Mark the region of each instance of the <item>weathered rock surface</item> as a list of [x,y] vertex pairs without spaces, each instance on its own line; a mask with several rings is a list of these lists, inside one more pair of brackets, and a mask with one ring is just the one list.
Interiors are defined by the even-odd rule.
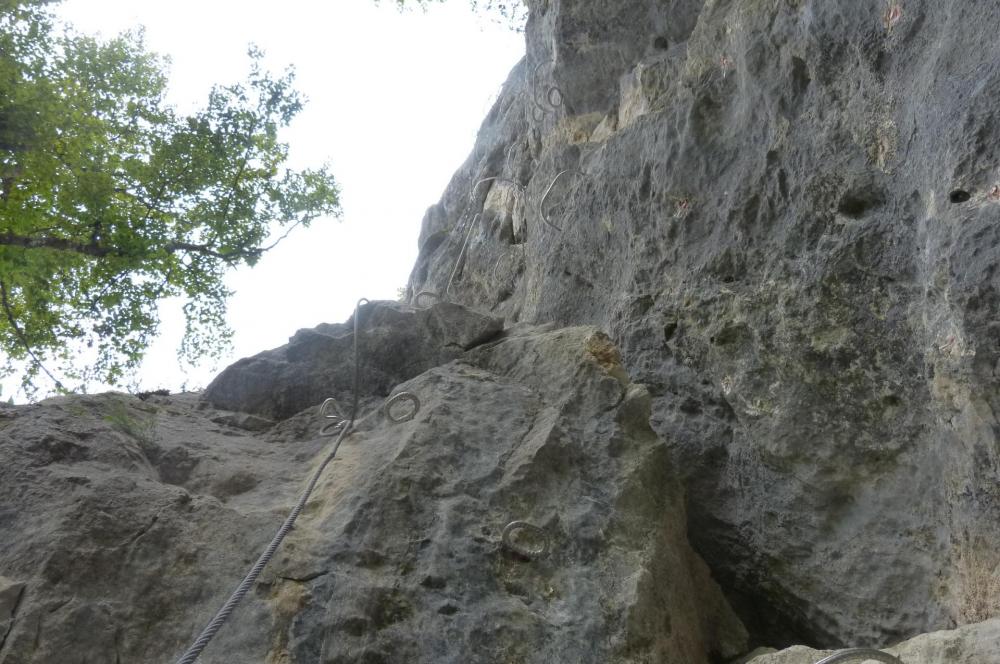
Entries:
[[[924,634],[893,647],[885,648],[884,651],[899,658],[904,664],[989,664],[1000,661],[1000,619],[968,625],[955,630]],[[760,656],[749,660],[749,664],[814,664],[825,656],[834,654],[834,650],[822,652],[801,645],[779,652]],[[854,664],[865,664],[868,660],[857,659]]]
[[[473,350],[455,362],[420,375],[399,388],[417,394],[424,405],[413,421],[388,427],[378,415],[365,418],[344,446],[343,458],[324,479],[316,501],[273,573],[290,580],[288,592],[308,599],[303,610],[288,618],[286,647],[293,661],[364,662],[708,662],[710,657],[729,657],[745,649],[745,633],[702,563],[684,541],[684,504],[660,441],[648,426],[649,398],[643,387],[629,383],[608,339],[590,327],[555,331],[516,333],[495,344]],[[544,529],[551,541],[551,554],[529,562],[498,545],[506,523],[523,519]]]
[[5,641],[13,624],[13,620],[17,612],[25,584],[22,582],[14,582],[4,577],[0,577],[0,648]]
[[[418,396],[423,406],[411,421],[393,424],[379,408],[359,419],[278,555],[250,595],[199,662],[443,663],[552,662],[711,664],[747,650],[746,632],[686,538],[684,498],[662,441],[649,427],[650,399],[645,388],[629,381],[614,345],[594,328],[519,328],[397,386]],[[180,654],[216,610],[271,536],[332,439],[316,437],[319,422],[313,408],[258,432],[232,413],[213,410],[195,395],[140,399],[113,394],[96,397],[68,397],[4,411],[0,424],[0,614],[0,664],[68,662],[168,662]],[[502,529],[517,519],[543,528],[551,548],[547,556],[526,557],[501,546]],[[542,540],[522,531],[514,541],[531,548]],[[341,355],[334,366],[350,367]]]
[[1000,615],[1000,438],[1000,322],[1000,121],[1000,6],[992,2],[773,0],[536,0],[527,27],[527,58],[514,71],[481,130],[476,149],[424,220],[411,289],[441,291],[456,263],[468,223],[476,223],[451,299],[515,321],[591,324],[609,331],[634,379],[650,387],[653,426],[669,445],[671,464],[685,475],[692,539],[760,643],[838,646],[876,644]]
[[[280,524],[308,466],[329,439],[316,439],[314,417],[294,418],[260,435],[212,421],[227,414],[200,408],[196,394],[140,400],[120,393],[89,397],[59,397],[37,405],[5,409],[0,417],[0,616],[0,661],[4,664],[50,664],[58,662],[132,663],[173,661],[201,626],[203,609],[220,604]],[[264,661],[272,618],[266,602],[250,603],[241,610],[237,629],[220,634],[221,647],[241,656],[219,661]]]
[[[344,408],[349,408],[352,395],[354,322],[353,317],[345,324],[326,324],[296,332],[287,345],[240,360],[223,371],[205,390],[204,398],[215,407],[275,419],[283,419],[334,396]],[[363,381],[359,386],[359,395],[368,405],[387,396],[392,386],[457,357],[464,351],[497,335],[503,328],[503,320],[444,302],[421,310],[394,302],[378,301],[360,307],[362,373]]]
[[[410,291],[433,290],[482,313],[444,302],[424,310],[385,302],[363,308],[361,417],[279,556],[201,661],[270,663],[551,662],[714,664],[747,650],[746,634],[730,605],[752,631],[751,645],[874,646],[911,639],[892,649],[908,664],[996,664],[1000,611],[1000,189],[1000,7],[991,2],[764,0],[532,0],[526,51],[484,124],[474,152],[424,220]],[[347,406],[353,377],[352,323],[299,331],[288,345],[236,363],[198,396],[131,398],[120,395],[60,399],[0,413],[0,664],[171,661],[200,629],[268,540],[327,446],[312,407],[331,395]],[[550,555],[528,558],[500,546],[502,528],[515,519],[535,523],[550,537]],[[401,388],[416,393],[424,404],[412,421],[393,425],[376,406]],[[801,646],[752,658],[756,664],[812,663],[824,653]]]

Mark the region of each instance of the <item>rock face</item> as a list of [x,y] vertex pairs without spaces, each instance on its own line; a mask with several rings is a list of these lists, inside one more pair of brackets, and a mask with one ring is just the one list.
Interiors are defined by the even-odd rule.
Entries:
[[[205,612],[223,600],[273,534],[310,463],[328,440],[313,437],[315,418],[294,418],[261,434],[214,422],[233,414],[202,409],[196,396],[155,397],[145,401],[119,393],[92,397],[60,397],[36,405],[0,410],[0,597],[0,662],[7,664],[70,662],[128,663],[173,661],[200,627]],[[272,618],[266,602],[259,600],[241,608],[238,629],[220,634],[219,641],[241,657],[225,661],[264,661]]]
[[[515,328],[395,387],[417,395],[422,405],[411,420],[395,424],[378,408],[365,414],[345,441],[285,544],[249,597],[205,652],[199,662],[337,663],[664,662],[710,664],[747,651],[747,633],[687,540],[683,495],[664,443],[649,427],[650,393],[628,379],[616,348],[596,328]],[[217,609],[271,536],[332,439],[319,437],[314,407],[273,425],[210,408],[194,395],[140,399],[113,394],[96,397],[67,397],[2,411],[0,422],[0,637],[0,664],[174,661]],[[536,527],[515,529],[505,547],[502,532],[514,520]],[[333,358],[333,367],[350,367],[348,347]]]
[[685,477],[690,535],[758,642],[836,646],[876,644],[999,615],[1000,459],[1000,325],[997,321],[1000,250],[1000,45],[1000,6],[911,0],[859,3],[822,0],[536,0],[527,27],[527,57],[514,71],[481,130],[475,150],[424,220],[411,290],[444,290],[471,223],[469,247],[449,294],[453,300],[513,321],[599,326],[621,347],[624,366],[651,391],[653,427],[669,446],[670,463]]
[[[1000,116],[1000,6],[992,2],[776,0],[531,0],[526,52],[483,125],[474,151],[424,221],[409,291],[448,295],[431,308],[377,302],[362,308],[360,418],[278,556],[200,661],[288,663],[718,664],[736,657],[759,664],[811,664],[824,654],[802,646],[779,652],[746,652],[751,645],[877,646],[909,639],[893,649],[908,664],[996,664],[1000,657],[1000,489]],[[331,396],[351,404],[353,324],[299,331],[286,346],[240,361],[215,380],[202,397],[74,397],[0,411],[0,664],[168,662],[182,652],[257,556],[328,449],[314,406]],[[401,389],[416,394],[422,405],[410,421],[394,423],[379,406]]]
[[[906,664],[986,664],[1000,661],[1000,620],[992,620],[949,631],[943,631],[922,635],[893,647],[887,648],[883,651],[893,655]],[[797,646],[784,651],[759,656],[749,660],[749,664],[813,664],[833,652],[821,652],[802,646]],[[856,659],[855,663],[860,664],[869,660]]]
[[[664,453],[666,448],[649,427],[649,393],[629,382],[608,339],[590,327],[514,334],[497,343],[471,351],[454,363],[426,372],[399,387],[418,395],[423,406],[411,422],[389,426],[378,416],[365,418],[345,444],[343,460],[324,480],[311,514],[290,543],[291,553],[275,567],[279,578],[308,580],[288,590],[310,600],[288,625],[287,649],[292,661],[469,663],[516,662],[708,662],[710,657],[730,657],[745,649],[745,633],[702,563],[685,542],[683,500]],[[543,529],[551,547],[549,555],[529,560],[499,546],[504,526],[521,519]]]
[[[296,332],[287,345],[240,360],[223,371],[205,390],[204,399],[218,408],[281,420],[334,396],[345,409],[350,406],[353,378],[354,317],[344,324],[326,324]],[[375,399],[387,397],[391,387],[428,369],[454,359],[465,350],[497,335],[503,328],[503,321],[445,302],[420,310],[393,302],[375,302],[359,308],[361,334],[360,343],[364,381],[359,386],[359,396],[369,404]]]

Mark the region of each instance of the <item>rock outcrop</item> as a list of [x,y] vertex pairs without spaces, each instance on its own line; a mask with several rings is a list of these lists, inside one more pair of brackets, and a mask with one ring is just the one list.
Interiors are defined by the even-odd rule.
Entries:
[[[275,560],[200,661],[282,664],[414,663],[813,664],[830,648],[887,645],[907,664],[996,664],[1000,657],[1000,331],[1000,78],[1000,6],[989,2],[767,0],[530,0],[526,58],[514,69],[466,162],[424,220],[409,296],[431,290],[447,300],[426,308],[381,301],[361,308],[359,418]],[[0,411],[0,664],[167,662],[183,651],[263,548],[328,449],[315,407],[329,396],[350,407],[354,377],[354,321],[297,332],[288,345],[242,360],[223,372],[202,395],[66,397]],[[412,419],[394,423],[381,404],[403,390],[421,401]]]
[[[1000,661],[1000,620],[993,620],[970,625],[951,631],[942,631],[919,636],[893,647],[885,648],[884,652],[895,656],[905,664],[987,664]],[[831,651],[821,652],[801,645],[780,652],[766,654],[747,660],[747,664],[814,664],[823,658],[835,652]],[[870,660],[857,659],[855,664],[862,664]]]
[[456,265],[469,223],[474,224],[451,299],[516,322],[595,325],[610,332],[631,375],[650,389],[653,427],[669,445],[671,464],[685,477],[690,535],[759,643],[831,646],[876,644],[999,615],[998,578],[1000,523],[1000,328],[996,313],[1000,304],[1000,40],[1000,6],[988,2],[776,0],[536,0],[527,27],[527,58],[514,70],[481,130],[475,151],[425,218],[410,289],[441,291]]
[[[290,544],[291,553],[276,566],[274,574],[287,579],[314,579],[294,587],[313,600],[288,620],[288,649],[292,661],[469,663],[516,662],[706,662],[744,651],[746,634],[702,563],[685,542],[683,495],[665,457],[665,446],[649,428],[649,395],[643,387],[629,382],[607,337],[591,328],[514,332],[495,344],[474,349],[452,364],[431,370],[398,387],[419,396],[422,406],[413,421],[388,427],[378,416],[365,418],[345,445],[342,462],[319,485],[323,495]],[[506,524],[524,520],[545,531],[529,545],[540,546],[549,539],[549,555],[528,560],[499,546]]]
[[[221,603],[273,534],[299,487],[305,471],[329,440],[315,437],[315,417],[293,418],[264,432],[252,432],[224,423],[234,414],[205,409],[195,394],[142,400],[121,393],[96,396],[61,397],[0,412],[0,663],[11,664],[172,662],[202,625],[205,612]],[[238,656],[205,661],[264,661],[272,618],[266,603],[257,600],[242,607],[236,627],[218,638]]]
[[[336,398],[343,408],[348,408],[353,398],[353,367],[354,317],[343,324],[326,324],[296,332],[286,345],[238,361],[223,371],[205,390],[204,398],[215,407],[275,419],[287,418],[330,397]],[[457,357],[466,350],[496,336],[503,328],[503,320],[447,303],[419,310],[391,302],[380,301],[359,307],[361,372],[364,379],[358,386],[359,398],[365,406],[385,398],[392,386]]]
[[[456,662],[679,662],[709,664],[747,651],[747,634],[704,564],[687,543],[683,493],[662,441],[649,426],[650,396],[644,387],[629,381],[616,348],[595,328],[542,329],[517,327],[393,388],[415,394],[422,405],[411,420],[395,424],[378,408],[361,417],[260,583],[199,662]],[[217,410],[195,395],[136,397],[112,394],[95,397],[65,397],[3,411],[0,420],[0,527],[5,535],[0,547],[0,662],[6,664],[65,662],[168,662],[181,653],[255,559],[332,440],[316,436],[320,422],[314,407],[267,427]],[[402,334],[414,312],[395,306],[389,338]],[[352,374],[349,345],[334,355],[332,366]],[[530,524],[511,531],[505,547],[503,530],[515,520]],[[375,304],[371,321],[382,320]],[[457,306],[435,305],[454,314]]]

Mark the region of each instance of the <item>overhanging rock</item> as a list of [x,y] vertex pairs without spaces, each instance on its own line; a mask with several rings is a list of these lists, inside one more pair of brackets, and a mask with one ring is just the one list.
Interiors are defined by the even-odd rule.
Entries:
[[[353,318],[344,324],[323,324],[311,329],[300,329],[285,345],[238,361],[223,371],[205,390],[204,399],[216,408],[254,414],[273,419],[286,418],[329,397],[336,397],[343,404],[349,404],[352,386],[354,326]],[[464,351],[497,335],[503,327],[502,319],[480,314],[461,306],[444,302],[420,309],[388,301],[376,301],[360,308],[362,363],[360,393],[363,398],[385,397],[392,386],[428,369],[456,358]]]

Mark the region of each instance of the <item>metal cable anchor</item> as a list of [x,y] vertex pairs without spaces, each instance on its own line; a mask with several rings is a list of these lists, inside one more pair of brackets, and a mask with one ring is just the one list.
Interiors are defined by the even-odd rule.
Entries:
[[[421,406],[420,400],[415,394],[408,392],[401,392],[387,399],[383,407],[383,412],[388,419],[394,423],[400,423],[412,420],[419,411]],[[412,408],[403,414],[398,416],[393,414],[393,406],[399,403],[407,401],[412,404]]]
[[[501,539],[503,546],[516,553],[530,559],[544,557],[551,551],[551,539],[548,533],[542,528],[525,521],[513,521],[503,529]],[[521,531],[525,531],[531,533],[542,542],[537,547],[527,547],[513,540],[514,534]]]
[[553,112],[563,105],[564,94],[560,88],[554,84],[547,87],[543,96],[538,95],[541,84],[539,73],[542,67],[550,63],[554,64],[554,60],[543,60],[534,67],[531,77],[531,103],[530,114],[532,119],[537,122],[541,121],[547,113]]
[[586,174],[576,169],[566,169],[557,174],[545,191],[538,205],[538,211],[540,216],[544,223],[556,230],[560,231],[564,230],[548,219],[545,213],[545,204],[555,185],[564,174],[571,173],[582,176]]
[[332,436],[337,434],[347,422],[347,418],[344,417],[340,408],[335,399],[331,398],[327,398],[320,406],[318,414],[322,420],[331,420],[321,426],[320,433],[321,436]]
[[[250,590],[281,544],[292,528],[311,495],[324,471],[335,457],[340,445],[351,431],[358,411],[359,397],[358,391],[360,371],[359,338],[359,322],[361,305],[371,303],[363,297],[357,302],[354,312],[354,368],[352,409],[349,417],[341,427],[332,448],[312,475],[295,505],[264,551],[236,589],[225,602],[187,651],[178,659],[176,664],[193,664],[218,632],[228,620],[237,606]],[[321,647],[321,660],[326,636]],[[326,413],[321,405],[321,413]]]
[[481,213],[477,213],[471,220],[458,256],[455,261],[444,291],[443,297],[434,291],[428,290],[424,290],[418,293],[413,299],[413,305],[419,309],[427,308],[432,305],[420,306],[421,298],[433,298],[433,304],[443,301],[449,301],[450,290],[461,267],[468,248],[472,233],[481,217]]
[[[413,299],[413,306],[419,309],[427,308],[441,301],[441,297],[436,292],[429,290],[423,290],[416,294]],[[431,298],[433,301],[429,304],[425,305],[421,305],[421,298]]]
[[816,664],[832,664],[856,660],[860,661],[865,660],[873,660],[890,664],[904,664],[901,660],[894,656],[881,651],[867,648],[851,648],[839,652],[819,660]]

